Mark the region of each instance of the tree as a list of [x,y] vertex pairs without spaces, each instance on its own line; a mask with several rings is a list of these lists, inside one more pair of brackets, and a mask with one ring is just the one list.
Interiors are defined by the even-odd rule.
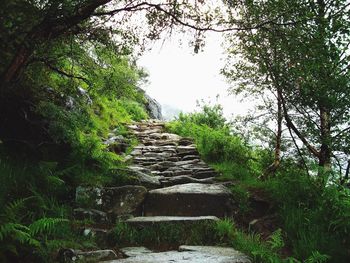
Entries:
[[[265,85],[256,88],[273,90],[282,107],[285,123],[304,145],[314,158],[318,159],[318,165],[327,171],[331,169],[331,159],[336,151],[346,150],[350,137],[345,133],[349,128],[349,120],[346,116],[349,112],[350,100],[349,87],[350,83],[349,76],[350,63],[347,48],[350,42],[349,19],[349,3],[345,1],[287,1],[279,0],[277,1],[243,1],[239,13],[243,20],[252,23],[259,19],[268,19],[279,14],[279,24],[271,23],[255,30],[238,32],[239,42],[238,49],[250,66],[251,72],[257,76],[266,78]],[[244,67],[239,65],[238,69]]]

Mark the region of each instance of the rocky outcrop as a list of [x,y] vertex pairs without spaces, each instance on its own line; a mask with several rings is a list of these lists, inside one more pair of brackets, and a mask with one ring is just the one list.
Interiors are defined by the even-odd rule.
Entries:
[[143,89],[139,88],[138,87],[138,91],[144,96],[145,100],[145,108],[150,118],[155,119],[161,120],[163,119],[162,115],[161,106],[158,102],[147,94]]

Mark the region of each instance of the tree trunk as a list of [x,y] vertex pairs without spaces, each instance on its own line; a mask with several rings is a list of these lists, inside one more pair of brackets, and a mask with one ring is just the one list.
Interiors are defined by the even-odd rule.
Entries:
[[274,160],[272,164],[265,170],[263,176],[262,174],[262,179],[267,179],[269,176],[274,175],[280,165],[281,153],[282,130],[282,122],[283,118],[282,109],[282,100],[280,92],[277,92],[277,129],[275,141]]
[[322,106],[320,106],[320,116],[321,138],[321,146],[319,158],[319,165],[321,169],[319,170],[319,174],[322,173],[326,173],[330,171],[331,169],[331,161],[332,151],[330,145],[331,141],[330,120],[330,115],[329,110]]
[[19,48],[19,49],[15,56],[2,77],[2,81],[4,85],[8,83],[15,78],[15,76],[19,75],[19,73],[28,61],[29,58],[31,54],[31,51],[23,45]]

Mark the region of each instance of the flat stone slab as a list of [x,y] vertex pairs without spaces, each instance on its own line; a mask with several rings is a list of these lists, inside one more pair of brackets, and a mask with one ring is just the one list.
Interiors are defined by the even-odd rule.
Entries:
[[179,251],[193,251],[211,254],[214,254],[222,256],[226,256],[236,258],[240,260],[236,262],[251,262],[249,258],[244,254],[230,247],[207,246],[191,246],[183,245],[179,247]]
[[[215,251],[215,247],[206,247],[211,250],[204,251],[205,247],[202,247],[203,249],[188,251],[171,251],[155,253],[148,253],[138,254],[135,256],[124,259],[109,261],[111,263],[170,263],[233,263],[251,263],[248,257],[233,249],[229,248],[219,248]],[[228,252],[231,251],[231,253]]]
[[152,253],[154,252],[145,247],[126,247],[119,250],[127,257],[133,257],[144,254],[148,253]]
[[150,223],[154,224],[161,223],[175,223],[179,222],[183,223],[190,222],[211,221],[217,221],[220,219],[215,216],[206,216],[190,217],[186,217],[166,216],[152,216],[148,217],[137,217],[126,220],[127,223],[137,224]]
[[182,184],[192,183],[196,183],[213,184],[214,182],[214,178],[197,179],[187,175],[178,175],[180,176],[166,177],[160,180],[161,184],[164,186],[170,186]]
[[232,195],[229,189],[222,185],[217,185],[197,183],[189,183],[152,190],[147,194],[144,205],[144,216],[204,216],[211,215],[221,217],[229,216],[233,213]]
[[219,195],[230,196],[231,194],[230,190],[224,186],[222,185],[212,185],[197,183],[189,183],[187,184],[183,184],[169,187],[152,190],[148,193],[153,194],[160,194],[164,195],[173,194],[196,194],[215,195]]

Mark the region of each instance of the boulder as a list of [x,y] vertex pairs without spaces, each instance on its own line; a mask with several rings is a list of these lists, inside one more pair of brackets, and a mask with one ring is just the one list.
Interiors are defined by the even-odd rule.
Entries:
[[102,197],[102,205],[105,211],[106,211],[114,218],[121,215],[129,214],[136,215],[140,215],[142,211],[141,212],[142,204],[146,196],[147,190],[144,186],[128,185],[127,186],[117,187],[111,187],[103,188]]

